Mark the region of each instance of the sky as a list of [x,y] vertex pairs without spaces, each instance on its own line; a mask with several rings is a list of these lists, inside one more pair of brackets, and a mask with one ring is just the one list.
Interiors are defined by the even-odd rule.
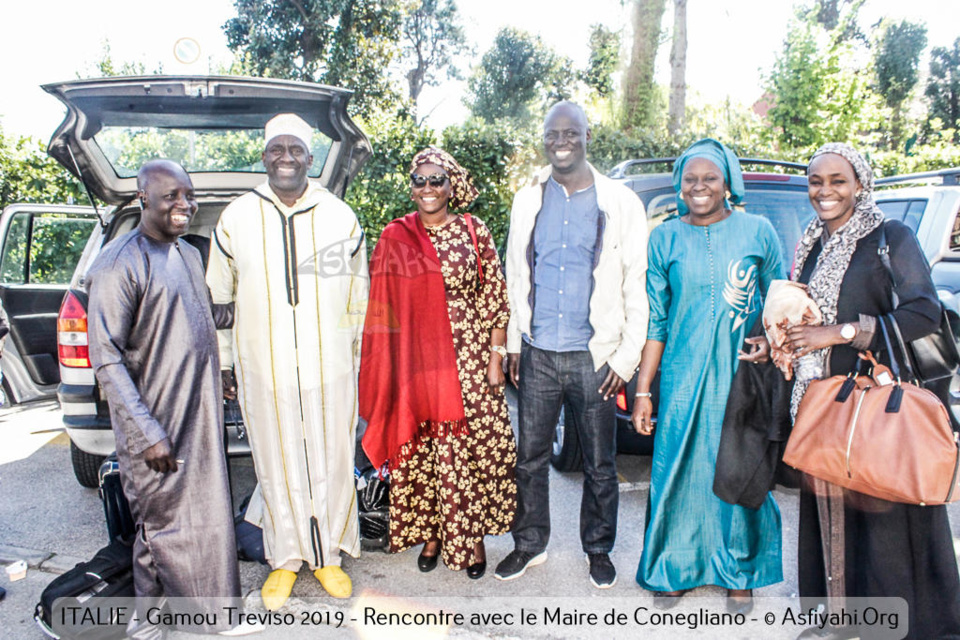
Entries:
[[[0,30],[0,56],[4,86],[0,94],[0,126],[6,134],[31,135],[47,141],[65,113],[58,100],[40,90],[39,85],[89,76],[108,41],[114,61],[142,62],[150,72],[159,67],[169,74],[205,74],[232,59],[221,26],[234,14],[233,0],[166,0],[158,4],[123,0],[30,0],[7,4]],[[768,72],[781,48],[794,3],[790,0],[688,0],[687,85],[705,100],[723,101],[727,97],[748,106],[762,95],[762,73]],[[629,23],[629,13],[621,0],[458,0],[458,5],[477,60],[491,45],[497,30],[510,25],[538,34],[551,47],[583,67],[588,57],[587,43],[590,25],[599,22],[616,29]],[[882,17],[922,21],[928,26],[928,46],[948,46],[960,33],[960,3],[956,0],[868,0],[861,12],[864,24],[872,24]],[[461,102],[464,83],[447,81],[440,87],[426,89],[419,110],[436,129],[463,120],[468,112]],[[201,48],[196,62],[179,62],[173,50],[181,38],[192,38]],[[662,46],[658,58],[658,81],[669,83],[669,44]],[[672,2],[668,2],[663,25],[666,29],[672,20]]]

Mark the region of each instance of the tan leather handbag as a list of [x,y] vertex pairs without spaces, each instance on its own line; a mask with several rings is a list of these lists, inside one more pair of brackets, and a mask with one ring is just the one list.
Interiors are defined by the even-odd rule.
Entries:
[[816,477],[855,491],[890,501],[923,505],[945,504],[960,498],[960,445],[944,406],[932,392],[901,380],[895,355],[891,349],[884,320],[880,318],[879,324],[886,339],[893,369],[878,364],[871,353],[865,353],[866,361],[873,365],[869,376],[858,372],[812,381],[802,400],[783,457],[785,463]]

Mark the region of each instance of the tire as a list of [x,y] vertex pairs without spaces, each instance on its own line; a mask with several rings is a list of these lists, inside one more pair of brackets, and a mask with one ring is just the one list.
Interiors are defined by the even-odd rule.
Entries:
[[[555,431],[550,460],[551,465],[558,471],[565,472],[577,472],[582,471],[583,465],[581,447],[577,430],[572,422],[572,416],[568,416],[566,409],[562,407]],[[567,421],[571,423],[568,428]]]
[[4,400],[3,407],[13,407],[18,405],[9,382],[5,376],[2,381],[2,392],[4,396]]
[[951,378],[949,389],[949,403],[947,407],[951,417],[951,420],[955,429],[960,423],[960,371]]
[[80,485],[89,488],[97,488],[99,485],[99,469],[106,457],[84,452],[71,441],[70,445],[72,466],[76,477]]

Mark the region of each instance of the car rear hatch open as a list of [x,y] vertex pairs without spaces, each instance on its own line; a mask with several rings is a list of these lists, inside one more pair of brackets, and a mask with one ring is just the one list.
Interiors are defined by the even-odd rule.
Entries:
[[347,186],[372,151],[368,139],[345,112],[351,91],[312,83],[256,78],[201,76],[143,76],[80,80],[44,85],[43,89],[61,100],[68,107],[66,116],[49,143],[48,153],[82,181],[100,200],[114,205],[130,200],[136,192],[136,173],[142,163],[152,158],[169,158],[182,164],[190,173],[197,193],[242,193],[265,181],[265,172],[260,159],[264,145],[263,130],[265,123],[277,113],[291,112],[300,115],[316,129],[312,147],[314,162],[309,176],[341,198]]

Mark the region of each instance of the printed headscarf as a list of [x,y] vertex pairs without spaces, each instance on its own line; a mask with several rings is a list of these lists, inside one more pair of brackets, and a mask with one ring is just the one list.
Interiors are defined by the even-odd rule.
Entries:
[[[850,219],[826,240],[818,257],[808,285],[809,294],[821,310],[825,326],[836,324],[838,299],[840,286],[858,242],[881,224],[884,218],[873,197],[874,178],[872,170],[860,153],[848,145],[840,143],[828,143],[819,148],[811,157],[810,162],[823,154],[837,154],[850,163],[862,187],[856,196],[854,210]],[[825,225],[816,215],[805,230],[795,252],[793,280],[797,280],[815,244],[822,241]],[[800,402],[812,378],[809,372],[813,370],[825,371],[826,360],[830,350],[825,348],[804,356],[814,358],[819,366],[797,368],[798,374],[792,397],[791,409],[794,419]],[[801,372],[808,372],[806,376],[800,376]]]
[[436,147],[428,147],[417,153],[411,163],[410,170],[411,174],[420,166],[424,164],[433,164],[442,168],[450,180],[452,191],[449,207],[453,210],[460,210],[469,206],[478,195],[478,191],[472,182],[469,172],[460,165],[448,152]]
[[674,164],[673,175],[673,183],[676,193],[678,215],[684,215],[688,213],[688,209],[681,196],[681,183],[683,170],[687,162],[695,158],[701,157],[709,160],[718,167],[723,174],[726,185],[730,192],[729,201],[725,199],[724,206],[729,210],[731,201],[736,204],[741,202],[745,194],[743,178],[738,157],[730,149],[715,139],[705,138],[694,143],[684,151]]

